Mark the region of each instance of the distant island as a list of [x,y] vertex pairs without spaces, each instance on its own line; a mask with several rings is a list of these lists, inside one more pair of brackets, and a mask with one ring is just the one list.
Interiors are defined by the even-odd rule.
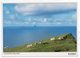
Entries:
[[48,39],[44,39],[39,41],[28,44],[27,44],[20,46],[12,48],[8,48],[8,47],[3,49],[4,52],[76,52],[77,48],[77,44],[76,39],[71,33],[66,33],[68,34],[62,34],[58,36],[53,37]]

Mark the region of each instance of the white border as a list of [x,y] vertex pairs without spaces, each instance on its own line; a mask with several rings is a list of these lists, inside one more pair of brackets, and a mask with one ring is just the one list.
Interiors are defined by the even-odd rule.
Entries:
[[52,2],[77,2],[77,0],[4,0],[1,2],[6,3],[28,3],[26,2],[31,3],[46,3],[49,2],[47,3]]
[[[43,52],[40,52],[40,53],[35,53],[33,52],[31,53],[29,52],[29,53],[20,53],[19,54],[17,52],[13,54],[13,53],[10,54],[8,53],[7,55],[6,53],[3,53],[3,51],[2,51],[3,50],[3,48],[2,49],[0,49],[0,51],[2,52],[2,56],[6,57],[5,56],[10,56],[11,57],[11,56],[18,56],[18,57],[21,57],[21,56],[27,56],[28,57],[28,56],[35,57],[35,56],[43,56],[44,57],[44,56],[58,56],[59,57],[59,56],[77,56],[78,54],[75,55],[68,55],[68,53],[77,53],[77,52],[51,52],[50,53],[48,52],[48,53],[43,53]],[[2,3],[52,3],[53,2],[57,3],[57,2],[77,2],[76,0],[64,0],[64,1],[63,0],[61,1],[60,0],[56,0],[55,1],[53,0],[54,1],[46,0],[46,2],[45,2],[45,0],[42,1],[42,0],[39,1],[39,0],[36,0],[34,1],[34,0],[30,0],[28,1],[28,0],[3,0]],[[2,19],[3,18],[2,15],[0,15],[0,19],[2,19],[2,20],[0,20],[0,37],[1,39],[0,39],[1,45],[4,45],[2,44],[3,42],[2,41],[3,41],[3,28],[2,27],[4,26],[2,24],[3,24],[3,19]],[[79,19],[77,20],[77,26],[78,26],[77,34],[79,35],[80,28],[79,28],[80,27],[80,22]],[[1,8],[1,11],[3,11],[2,5],[0,5]],[[78,12],[80,14],[79,10],[80,10],[80,7],[78,7],[79,9],[78,9]],[[80,36],[77,36],[77,39],[79,39],[80,38]],[[0,14],[4,14],[2,12],[0,12]],[[78,6],[80,5],[78,2]],[[79,41],[78,41],[78,44],[79,44]],[[78,18],[80,17],[78,16]],[[78,15],[78,14],[77,15]],[[2,46],[3,47],[3,46]],[[78,48],[79,49],[79,48]]]
[[70,57],[74,56],[74,57],[78,56],[76,52],[21,52],[23,53],[19,52],[21,53],[17,52],[7,52],[3,54],[3,57],[6,57],[4,56],[9,57],[13,56],[14,58],[14,56],[19,57],[37,57],[35,56],[40,57],[54,57],[52,56],[56,57],[54,56],[59,57],[63,56],[66,57]]

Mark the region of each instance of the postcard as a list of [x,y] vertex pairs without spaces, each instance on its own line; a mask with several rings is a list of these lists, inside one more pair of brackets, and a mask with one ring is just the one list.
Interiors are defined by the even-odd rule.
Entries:
[[46,53],[50,52],[53,53],[60,52],[58,53],[65,52],[72,52],[72,54],[74,54],[73,52],[77,52],[77,4],[75,3],[4,3],[3,6],[3,52],[5,53],[9,52],[7,53],[16,53],[14,52],[20,53],[18,52],[23,53],[29,53],[31,52],[38,53],[36,52],[43,53],[43,52]]

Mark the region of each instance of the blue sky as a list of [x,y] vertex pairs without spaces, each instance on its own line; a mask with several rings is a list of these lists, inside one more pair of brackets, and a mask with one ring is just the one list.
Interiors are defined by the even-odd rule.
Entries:
[[40,26],[76,26],[76,19],[77,21],[76,16],[77,18],[76,14],[77,12],[76,8],[76,4],[74,3],[61,3],[63,4],[59,3],[47,4],[48,3],[44,4],[46,3],[42,4],[41,3],[39,4],[29,4],[31,3],[25,4],[27,3],[23,4],[19,3],[20,4],[3,4],[3,12],[4,26],[35,26],[33,25]]

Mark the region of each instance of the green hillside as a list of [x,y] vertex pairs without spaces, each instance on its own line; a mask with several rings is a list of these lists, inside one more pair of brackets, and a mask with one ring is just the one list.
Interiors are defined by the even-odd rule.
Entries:
[[75,52],[77,48],[76,49],[77,45],[76,40],[72,34],[70,33],[66,33],[68,34],[65,34],[53,37],[53,38],[46,39],[39,41],[28,44],[27,44],[13,48],[4,48],[3,51],[6,52]]

